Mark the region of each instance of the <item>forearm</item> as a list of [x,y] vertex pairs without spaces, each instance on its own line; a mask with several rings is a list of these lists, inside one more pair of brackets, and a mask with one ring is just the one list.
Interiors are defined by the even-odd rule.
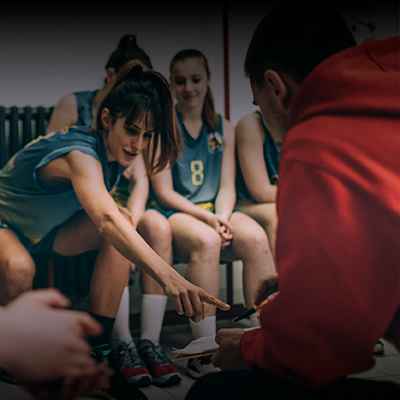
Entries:
[[230,218],[233,211],[235,205],[236,199],[235,191],[233,190],[227,190],[221,189],[218,194],[215,201],[215,212],[216,214],[226,218],[226,220]]
[[131,213],[136,225],[144,213],[147,200],[148,196],[148,184],[136,184],[133,188],[127,202],[127,208]]
[[252,190],[250,189],[249,191],[254,200],[258,203],[276,203],[277,187],[278,186],[274,185],[266,184],[268,185],[263,185],[257,188],[257,190]]

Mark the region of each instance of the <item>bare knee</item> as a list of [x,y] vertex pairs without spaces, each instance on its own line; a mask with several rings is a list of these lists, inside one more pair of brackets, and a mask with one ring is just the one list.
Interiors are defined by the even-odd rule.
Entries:
[[244,232],[234,237],[234,243],[235,249],[238,254],[241,258],[246,258],[253,257],[257,258],[261,256],[264,256],[271,252],[269,242],[266,233],[261,229],[254,232]]
[[198,235],[192,245],[192,252],[203,257],[210,257],[208,256],[214,257],[220,253],[221,247],[221,239],[218,233],[214,231],[210,230],[209,232],[205,232]]
[[11,280],[32,281],[33,277],[35,273],[35,267],[33,262],[31,258],[24,255],[15,255],[6,260],[2,265],[2,271],[3,275],[7,280]]
[[144,217],[140,221],[138,225],[138,231],[143,237],[150,245],[154,243],[171,243],[172,239],[172,233],[171,228],[169,222],[165,217],[158,213],[150,211],[145,213]]
[[4,304],[16,297],[20,294],[32,288],[32,284],[35,273],[35,266],[33,261],[29,256],[21,255],[15,255],[1,262],[0,270],[3,289],[3,293],[1,302]]

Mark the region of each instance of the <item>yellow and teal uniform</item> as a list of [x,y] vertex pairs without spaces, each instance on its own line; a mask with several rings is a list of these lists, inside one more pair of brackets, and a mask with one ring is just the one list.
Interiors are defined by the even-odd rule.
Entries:
[[[171,167],[173,186],[174,190],[192,202],[203,207],[213,211],[215,199],[219,191],[223,152],[223,119],[219,114],[217,129],[213,129],[204,121],[199,135],[195,140],[188,132],[183,122],[183,118],[181,113],[177,112],[178,125],[182,140],[183,146],[182,151],[178,159]],[[158,204],[156,208],[163,214],[168,217],[178,211],[166,208]]]
[[75,125],[91,127],[92,123],[93,115],[93,102],[97,92],[96,90],[94,91],[84,91],[74,92],[73,94],[75,97],[77,105],[77,111],[78,117],[77,121]]
[[[72,127],[69,131],[52,133],[35,139],[14,155],[0,171],[0,227],[8,227],[14,231],[31,252],[37,252],[39,244],[43,244],[43,240],[48,241],[48,234],[53,239],[58,228],[72,216],[82,209],[71,183],[49,184],[39,178],[38,170],[52,161],[69,153],[77,150],[94,158],[100,162],[103,171],[105,184],[109,192],[118,180],[121,173],[121,167],[115,162],[108,162],[105,145],[101,135],[96,133],[85,127]],[[40,252],[44,250],[42,246],[40,246]],[[50,251],[51,247],[44,249]],[[53,244],[47,243],[48,247]]]

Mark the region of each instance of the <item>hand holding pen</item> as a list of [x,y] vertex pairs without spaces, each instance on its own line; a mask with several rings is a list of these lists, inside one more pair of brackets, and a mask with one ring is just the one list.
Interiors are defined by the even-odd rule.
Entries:
[[256,305],[237,316],[232,319],[232,322],[237,322],[243,319],[247,318],[258,311],[270,300],[272,295],[275,295],[278,291],[278,278],[272,278],[264,281],[259,289],[258,294],[256,300]]

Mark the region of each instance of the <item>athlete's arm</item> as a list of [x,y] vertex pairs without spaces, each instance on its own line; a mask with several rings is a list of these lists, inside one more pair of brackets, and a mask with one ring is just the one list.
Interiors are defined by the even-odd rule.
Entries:
[[131,165],[125,173],[128,175],[127,178],[130,182],[130,187],[131,191],[127,203],[127,207],[131,214],[136,227],[138,222],[144,213],[146,204],[148,198],[149,190],[149,182],[143,157],[142,154],[135,158],[135,159]]
[[224,120],[224,141],[223,158],[221,170],[221,177],[219,190],[215,202],[215,210],[216,214],[227,220],[229,220],[236,201],[235,182],[235,157],[234,153],[235,149],[234,131],[232,126],[228,121]]
[[263,153],[263,143],[265,134],[262,127],[261,122],[255,114],[251,113],[240,120],[236,127],[235,133],[236,135],[236,146],[238,159],[245,183],[248,190],[254,200],[259,203],[271,203],[276,201],[277,186],[270,183]]
[[128,259],[134,263],[140,263],[151,276],[157,281],[167,294],[175,297],[178,314],[184,312],[187,316],[196,316],[201,318],[203,312],[201,302],[207,302],[213,304],[222,309],[228,309],[229,306],[210,295],[202,289],[188,282],[168,264],[154,252],[135,230],[125,217],[121,213],[105,186],[101,164],[91,156],[78,151],[72,151],[67,155],[51,162],[45,168],[46,177],[69,180],[83,208],[96,226],[103,237],[109,242]]
[[52,132],[65,129],[75,124],[78,118],[76,98],[73,94],[68,94],[70,95],[63,96],[58,102],[53,111],[48,125],[47,132]]

